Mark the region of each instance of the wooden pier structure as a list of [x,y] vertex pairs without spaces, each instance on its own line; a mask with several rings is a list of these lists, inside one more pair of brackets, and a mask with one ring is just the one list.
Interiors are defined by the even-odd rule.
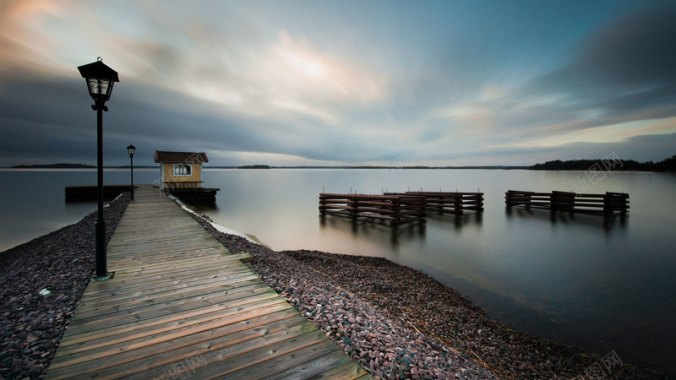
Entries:
[[347,194],[319,193],[319,209],[321,214],[328,214],[349,217],[355,219],[365,219],[389,221],[392,225],[396,225],[419,221],[424,221],[426,216],[426,203],[424,197],[408,195],[381,195]]
[[629,195],[625,193],[606,192],[605,194],[582,194],[571,192],[554,191],[551,193],[542,193],[526,191],[510,190],[505,193],[505,200],[507,207],[518,206],[523,206],[527,208],[538,208],[551,210],[553,212],[561,211],[570,212],[602,213],[608,215],[612,215],[616,213],[627,214],[629,207]]
[[244,262],[252,257],[247,253],[232,254],[174,202],[149,185],[140,185],[108,244],[108,270],[115,273],[112,279],[89,283],[47,372],[46,379],[96,378],[163,379],[186,378],[202,379],[213,378],[304,378],[313,377],[351,379],[371,378],[359,364],[353,361],[321,331],[262,281]]
[[[93,201],[97,200],[98,192],[98,187],[95,185],[91,186],[66,186],[64,191],[65,193],[66,202],[83,201]],[[112,200],[124,192],[128,192],[132,189],[130,185],[105,185],[103,189],[104,191],[104,199],[108,200]]]
[[217,193],[221,188],[208,188],[202,187],[196,183],[190,182],[165,182],[163,188],[164,192],[175,196],[184,201],[193,202],[215,202],[216,200]]
[[459,215],[463,214],[465,210],[471,210],[479,212],[483,212],[483,193],[479,192],[435,192],[409,191],[404,193],[385,193],[385,195],[400,195],[424,197],[426,202],[426,211],[430,212],[445,213],[450,213]]

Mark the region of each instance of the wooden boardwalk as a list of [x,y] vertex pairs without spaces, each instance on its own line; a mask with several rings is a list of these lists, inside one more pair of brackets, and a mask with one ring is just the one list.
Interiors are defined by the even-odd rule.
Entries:
[[94,378],[166,379],[187,378],[199,379],[220,378],[234,379],[283,378],[315,378],[365,379],[370,377],[359,364],[353,361],[317,328],[300,314],[241,261],[251,257],[247,254],[233,254],[225,248],[176,204],[148,185],[139,187],[135,193],[136,201],[129,204],[108,246],[108,270],[115,273],[113,280],[89,283],[47,373],[47,379]]

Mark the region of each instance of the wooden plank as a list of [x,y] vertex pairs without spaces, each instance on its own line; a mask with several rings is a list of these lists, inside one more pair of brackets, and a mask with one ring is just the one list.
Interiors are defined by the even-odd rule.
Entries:
[[[255,379],[260,377],[261,373],[257,371],[261,363],[294,351],[298,351],[304,348],[319,344],[328,340],[322,331],[315,330],[307,333],[303,330],[295,331],[284,335],[280,334],[279,338],[274,341],[262,340],[253,344],[245,344],[253,341],[248,341],[243,344],[224,348],[216,352],[213,358],[218,360],[218,365],[207,365],[193,371],[192,375],[196,378],[205,378],[220,377],[231,378],[230,373],[248,368],[246,372],[249,378]],[[331,349],[336,350],[337,348],[334,344]],[[303,325],[307,330],[310,326]],[[325,345],[321,345],[320,348],[325,348]]]
[[227,291],[218,290],[213,292],[206,293],[202,292],[196,292],[186,294],[176,295],[164,298],[161,303],[159,302],[149,305],[145,303],[139,304],[131,304],[127,303],[110,308],[101,308],[88,311],[78,311],[78,320],[89,318],[96,316],[101,316],[112,313],[117,313],[130,310],[140,309],[149,310],[166,305],[173,305],[198,301],[213,300],[227,296],[250,295],[254,295],[272,291],[267,285],[256,282]]
[[209,313],[204,313],[193,315],[189,318],[172,318],[171,316],[147,320],[142,324],[115,326],[111,328],[83,329],[79,332],[72,332],[62,340],[61,346],[66,346],[92,340],[98,340],[104,344],[110,344],[168,331],[178,327],[219,319],[221,322],[238,321],[242,318],[250,318],[272,312],[290,308],[292,307],[281,299],[270,299],[228,309],[219,310]]
[[326,379],[343,380],[366,379],[371,379],[372,377],[359,365],[353,361],[352,361],[341,366],[332,368],[317,375],[309,377],[309,379]]
[[94,310],[99,310],[110,309],[124,305],[128,306],[147,305],[153,302],[168,302],[172,300],[198,295],[210,294],[215,292],[226,293],[237,291],[241,288],[256,285],[261,283],[259,279],[253,277],[243,279],[226,284],[219,284],[217,287],[210,284],[199,286],[180,288],[180,291],[161,292],[150,294],[143,298],[137,297],[129,297],[121,300],[113,298],[106,302],[105,299],[101,300],[95,300],[85,304],[79,305],[76,314]]
[[57,368],[67,366],[108,356],[119,353],[135,350],[164,342],[177,342],[181,339],[185,339],[191,342],[199,342],[203,334],[207,337],[218,331],[229,334],[262,326],[268,331],[278,324],[288,327],[293,326],[301,322],[306,323],[306,319],[301,316],[293,309],[289,308],[282,310],[262,315],[245,320],[222,324],[220,320],[215,320],[203,323],[181,327],[165,332],[110,344],[96,346],[90,345],[72,345],[59,350],[58,354],[52,362],[52,367]]
[[[129,371],[138,371],[128,375],[128,380],[139,379],[157,378],[169,374],[176,377],[188,375],[192,378],[201,379],[213,378],[241,368],[245,368],[263,361],[271,356],[278,356],[282,354],[320,341],[323,334],[310,323],[306,323],[286,329],[251,339],[230,344],[226,341],[204,350],[189,352],[194,356],[198,356],[198,360],[192,368],[185,366],[176,366],[180,361],[157,362],[151,363],[143,362],[115,369],[125,374]],[[141,373],[137,369],[139,364],[147,366],[145,371]],[[250,380],[258,377],[251,375]]]
[[210,317],[214,316],[231,314],[283,302],[283,299],[274,296],[276,294],[264,293],[251,297],[225,302],[219,304],[203,307],[189,308],[191,307],[180,307],[173,309],[165,309],[152,311],[135,315],[125,315],[119,318],[101,320],[81,325],[75,324],[69,327],[70,334],[76,336],[81,335],[101,337],[119,333],[124,333],[133,331],[137,325],[152,326],[178,320],[188,320],[194,318]]
[[603,214],[612,214],[616,211],[626,213],[629,207],[627,203],[623,202],[614,202],[615,199],[628,199],[628,194],[621,193],[616,197],[609,195],[611,193],[601,194],[580,194],[569,192],[554,191],[550,194],[517,191],[509,190],[505,196],[505,202],[508,207],[515,206],[524,206],[527,208],[542,208],[549,209],[554,212],[579,212]]
[[201,379],[200,374],[219,376],[227,375],[255,378],[269,375],[295,377],[339,373],[350,366],[361,374],[366,373],[320,331],[259,278],[244,262],[254,260],[250,253],[233,254],[207,233],[195,220],[169,199],[152,194],[157,191],[147,186],[140,186],[136,193],[136,200],[129,205],[108,245],[109,270],[116,272],[112,279],[88,285],[48,370],[46,379],[77,378],[117,378],[127,376],[134,378],[173,377],[181,373]]
[[[217,257],[222,266],[235,265],[238,260],[242,262],[248,262],[254,259],[249,252],[243,252],[234,254],[229,251],[215,250],[198,250],[196,251],[185,251],[174,254],[156,254],[141,256],[131,259],[110,260],[111,264],[117,265],[119,267],[129,267],[131,268],[144,265],[152,265],[158,261],[166,261],[181,260],[187,257],[192,256],[197,259],[203,258],[208,259],[213,257]],[[119,273],[128,273],[132,271],[120,270]]]
[[164,281],[160,279],[158,284],[152,280],[140,279],[141,283],[131,283],[129,287],[123,287],[119,288],[112,284],[108,287],[104,288],[86,299],[82,299],[80,307],[86,309],[98,304],[113,305],[135,301],[145,301],[151,298],[164,296],[168,293],[177,295],[185,292],[196,291],[208,292],[222,290],[226,290],[246,285],[246,282],[257,280],[257,276],[244,269],[240,269],[236,272],[234,271],[222,273],[218,271],[203,273],[207,276],[200,276],[202,273],[187,277],[177,276],[174,280]]
[[73,321],[70,326],[77,326],[107,321],[111,321],[128,317],[140,318],[152,313],[165,312],[174,313],[182,311],[214,306],[220,306],[227,302],[234,302],[241,300],[251,301],[259,297],[270,297],[276,294],[273,289],[263,287],[257,291],[253,290],[223,294],[215,293],[210,297],[200,295],[171,301],[165,301],[154,303],[149,305],[145,304],[133,307],[97,310],[87,313],[78,314],[77,320]]
[[[155,273],[172,272],[184,272],[194,268],[204,267],[206,265],[200,265],[198,260],[190,264],[183,265],[179,262],[175,264],[170,262],[166,264],[145,264],[129,265],[124,269],[120,269],[114,272],[117,274],[124,275],[132,275],[136,276],[141,275],[149,275]],[[228,260],[236,262],[239,261],[239,257],[228,257],[224,255],[216,261],[226,264]]]
[[114,291],[109,293],[108,298],[90,300],[85,300],[78,305],[78,309],[87,310],[97,308],[102,305],[109,307],[124,303],[138,303],[151,301],[151,300],[185,292],[202,291],[224,289],[230,289],[231,285],[250,280],[255,280],[259,278],[249,271],[242,270],[241,273],[233,275],[227,275],[215,281],[207,281],[197,284],[178,284],[161,288],[153,288],[119,294]]
[[233,254],[229,250],[225,250],[217,248],[207,248],[203,247],[195,248],[190,248],[186,247],[183,249],[169,249],[161,251],[138,251],[119,255],[119,258],[114,255],[110,262],[122,267],[126,266],[129,263],[141,263],[149,261],[164,261],[170,259],[183,257],[192,255],[196,257],[202,257],[216,255],[228,257]]
[[162,272],[174,269],[183,269],[183,270],[208,266],[213,266],[214,264],[224,262],[222,258],[217,255],[213,255],[206,257],[186,257],[174,258],[165,262],[150,262],[144,261],[131,263],[127,263],[123,269],[116,270],[115,272],[121,274],[125,273],[140,272],[146,273],[157,272]]
[[117,274],[116,281],[106,282],[92,289],[83,300],[87,300],[99,297],[101,292],[108,292],[118,290],[120,291],[125,290],[129,291],[136,287],[148,286],[156,285],[160,286],[165,282],[177,281],[180,282],[186,282],[194,278],[209,276],[216,278],[222,276],[224,272],[240,268],[242,264],[236,263],[223,263],[218,266],[209,266],[194,268],[188,273],[182,273],[185,271],[173,272],[160,272],[155,274],[143,276],[135,276],[131,274],[125,276]]
[[[237,371],[226,373],[219,378],[236,380],[240,379],[245,380],[253,378],[258,379],[273,375],[283,371],[290,366],[296,366],[311,360],[315,361],[324,356],[335,353],[345,356],[342,352],[337,350],[335,344],[327,339],[314,344],[296,350],[290,351],[285,354],[260,362],[254,369],[246,367]],[[326,361],[325,364],[334,365],[335,361]]]
[[[315,360],[309,360],[298,365],[265,377],[266,380],[273,380],[293,378],[301,379],[320,375],[325,372],[325,367],[341,367],[345,364],[349,363],[354,364],[350,358],[338,351],[333,351],[328,354],[320,357]],[[358,365],[357,368],[361,369]]]
[[177,338],[181,336],[199,331],[207,330],[230,324],[242,322],[246,323],[250,320],[279,312],[288,312],[294,315],[300,315],[287,303],[279,303],[265,307],[229,315],[217,316],[213,318],[193,319],[189,321],[174,321],[165,324],[152,326],[142,326],[135,329],[133,336],[124,334],[116,335],[111,335],[103,339],[64,339],[60,345],[57,354],[62,350],[70,353],[86,351],[102,347],[110,346],[121,343],[133,342],[148,337],[152,339],[162,336],[162,337]]
[[[282,319],[259,325],[246,325],[246,328],[242,328],[242,323],[223,326],[217,328],[162,341],[154,340],[152,344],[147,344],[133,348],[128,344],[122,345],[118,344],[119,350],[112,350],[107,346],[91,352],[85,352],[65,358],[56,365],[54,369],[62,368],[62,373],[68,373],[74,370],[79,373],[97,372],[97,376],[105,376],[103,369],[110,368],[107,372],[116,373],[121,376],[134,373],[137,368],[124,369],[131,366],[124,364],[133,362],[133,367],[146,368],[162,365],[162,360],[157,356],[164,356],[165,363],[180,361],[200,351],[213,350],[258,338],[302,325],[299,329],[309,329],[308,322],[299,315],[289,318]],[[92,363],[92,359],[105,359]],[[161,355],[169,352],[171,355]],[[57,378],[60,372],[56,372]]]

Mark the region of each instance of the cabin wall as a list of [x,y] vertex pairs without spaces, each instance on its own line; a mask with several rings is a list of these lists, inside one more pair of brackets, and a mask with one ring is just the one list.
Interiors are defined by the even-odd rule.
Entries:
[[[162,174],[163,182],[196,182],[201,181],[201,173],[202,171],[201,164],[191,164],[179,162],[177,163],[162,163]],[[174,164],[182,164],[191,166],[191,176],[178,176],[174,175]],[[201,186],[201,184],[197,184],[197,188]]]

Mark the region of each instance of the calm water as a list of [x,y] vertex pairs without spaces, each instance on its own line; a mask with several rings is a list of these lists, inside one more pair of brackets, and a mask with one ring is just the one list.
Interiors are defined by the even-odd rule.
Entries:
[[[607,219],[600,216],[559,214],[552,217],[547,211],[505,210],[504,192],[509,189],[541,191],[571,191],[570,183],[580,172],[551,172],[515,170],[242,170],[210,169],[205,172],[205,186],[220,187],[216,206],[202,209],[217,223],[253,236],[274,249],[313,249],[343,253],[385,257],[393,261],[419,269],[465,294],[489,313],[514,328],[531,332],[560,343],[576,345],[602,355],[614,350],[627,363],[645,363],[674,373],[676,332],[673,322],[676,314],[676,272],[675,233],[676,175],[647,173],[611,173],[586,191],[597,193],[612,191],[630,193],[631,210],[627,217]],[[95,203],[64,204],[63,187],[70,184],[95,184],[95,175],[93,171],[0,171],[3,198],[0,249],[7,248],[77,220],[95,209]],[[318,192],[338,192],[380,193],[385,187],[390,191],[416,190],[473,191],[479,189],[485,193],[485,213],[460,216],[432,216],[424,226],[403,227],[398,232],[379,224],[352,224],[348,219],[318,216]],[[128,170],[108,170],[105,183],[128,183]],[[137,170],[135,176],[136,183],[150,183],[157,178],[159,170]]]
[[[0,252],[78,221],[88,214],[97,210],[96,201],[86,202],[65,203],[65,187],[71,185],[96,185],[96,169],[66,170],[16,170],[0,169],[0,248]],[[109,169],[104,172],[104,184],[129,184],[130,170],[118,169]],[[159,175],[159,169],[154,170],[146,169],[135,169],[135,183],[152,183]]]

